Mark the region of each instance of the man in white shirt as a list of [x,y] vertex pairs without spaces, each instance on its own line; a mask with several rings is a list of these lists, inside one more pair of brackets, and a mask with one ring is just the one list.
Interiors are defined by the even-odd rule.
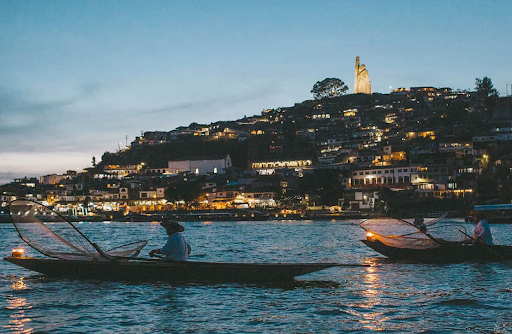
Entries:
[[478,213],[475,218],[475,221],[478,222],[475,227],[474,230],[473,234],[471,237],[476,243],[480,243],[488,245],[492,245],[493,243],[492,233],[491,232],[490,227],[487,221],[486,221],[481,213]]
[[191,251],[191,247],[185,239],[182,233],[186,229],[175,220],[167,220],[160,223],[166,230],[168,237],[166,244],[161,248],[152,250],[149,254],[151,258],[156,254],[163,254],[167,260],[182,261],[186,261]]

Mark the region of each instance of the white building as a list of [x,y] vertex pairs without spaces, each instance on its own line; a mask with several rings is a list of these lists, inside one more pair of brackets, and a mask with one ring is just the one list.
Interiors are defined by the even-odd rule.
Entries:
[[276,170],[281,169],[293,169],[298,172],[302,173],[304,167],[310,166],[312,165],[312,161],[308,159],[303,160],[298,160],[276,161],[269,161],[253,162],[251,166],[252,169],[257,171],[261,175],[270,175],[274,174]]
[[168,161],[168,171],[173,174],[177,174],[183,172],[190,172],[194,173],[198,175],[205,175],[209,173],[220,174],[224,174],[226,170],[232,166],[231,158],[230,158],[229,153],[225,158],[221,158],[211,159],[207,158],[203,159],[174,160]]
[[139,191],[139,198],[142,199],[160,199],[165,197],[165,188],[157,188],[154,190]]
[[127,176],[131,174],[135,174],[139,172],[142,168],[144,164],[138,164],[136,165],[108,165],[104,167],[104,173],[114,175],[119,179],[122,179]]
[[445,143],[439,143],[439,152],[442,153],[453,153],[451,152],[458,153],[464,155],[475,155],[476,153],[471,142],[447,142]]
[[69,175],[63,175],[52,174],[48,175],[45,175],[40,177],[40,183],[43,184],[47,185],[52,184],[56,184],[60,183],[63,179],[68,179],[70,178]]
[[352,172],[351,179],[351,187],[359,187],[367,185],[399,184],[416,184],[420,182],[420,180],[418,173],[420,166],[407,166],[403,167],[385,167],[357,170]]

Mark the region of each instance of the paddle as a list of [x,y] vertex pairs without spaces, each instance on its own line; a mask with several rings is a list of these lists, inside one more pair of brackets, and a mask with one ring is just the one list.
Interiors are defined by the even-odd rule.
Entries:
[[445,213],[437,218],[434,219],[428,222],[424,223],[427,226],[431,226],[438,223],[439,222],[447,216],[448,212],[445,212]]
[[503,260],[507,260],[508,259],[504,257],[487,245],[487,244],[480,242],[474,238],[463,231],[461,230],[459,230],[460,232],[470,239],[473,240],[474,243],[484,247],[484,248],[488,250],[494,254],[498,257]]
[[450,243],[449,241],[441,240],[437,238],[434,237],[428,233],[427,233],[426,229],[425,231],[423,231],[417,226],[412,223],[409,222],[399,218],[394,218],[405,223],[417,229],[419,231],[411,234],[417,233],[419,232],[424,234],[430,239],[434,242],[440,245]]

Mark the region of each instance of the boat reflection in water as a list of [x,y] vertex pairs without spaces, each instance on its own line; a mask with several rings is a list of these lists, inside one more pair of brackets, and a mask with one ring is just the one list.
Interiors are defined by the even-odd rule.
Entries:
[[[6,307],[7,310],[14,311],[10,316],[9,323],[2,326],[3,329],[12,333],[33,333],[33,328],[29,326],[32,320],[26,315],[26,311],[33,307],[27,302],[26,298],[19,297],[14,295],[8,295],[6,299],[8,304]],[[24,281],[24,277],[17,277],[12,279],[11,288],[16,292],[27,289],[27,286]]]

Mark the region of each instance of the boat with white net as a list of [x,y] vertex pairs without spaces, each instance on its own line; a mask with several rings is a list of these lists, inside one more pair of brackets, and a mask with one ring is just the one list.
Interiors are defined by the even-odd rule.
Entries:
[[487,245],[479,243],[474,243],[463,225],[450,223],[429,224],[429,226],[418,226],[404,220],[388,217],[368,219],[360,224],[366,232],[366,239],[361,240],[364,244],[391,259],[421,262],[454,262],[477,261],[497,261],[512,260],[512,246],[500,245]]

